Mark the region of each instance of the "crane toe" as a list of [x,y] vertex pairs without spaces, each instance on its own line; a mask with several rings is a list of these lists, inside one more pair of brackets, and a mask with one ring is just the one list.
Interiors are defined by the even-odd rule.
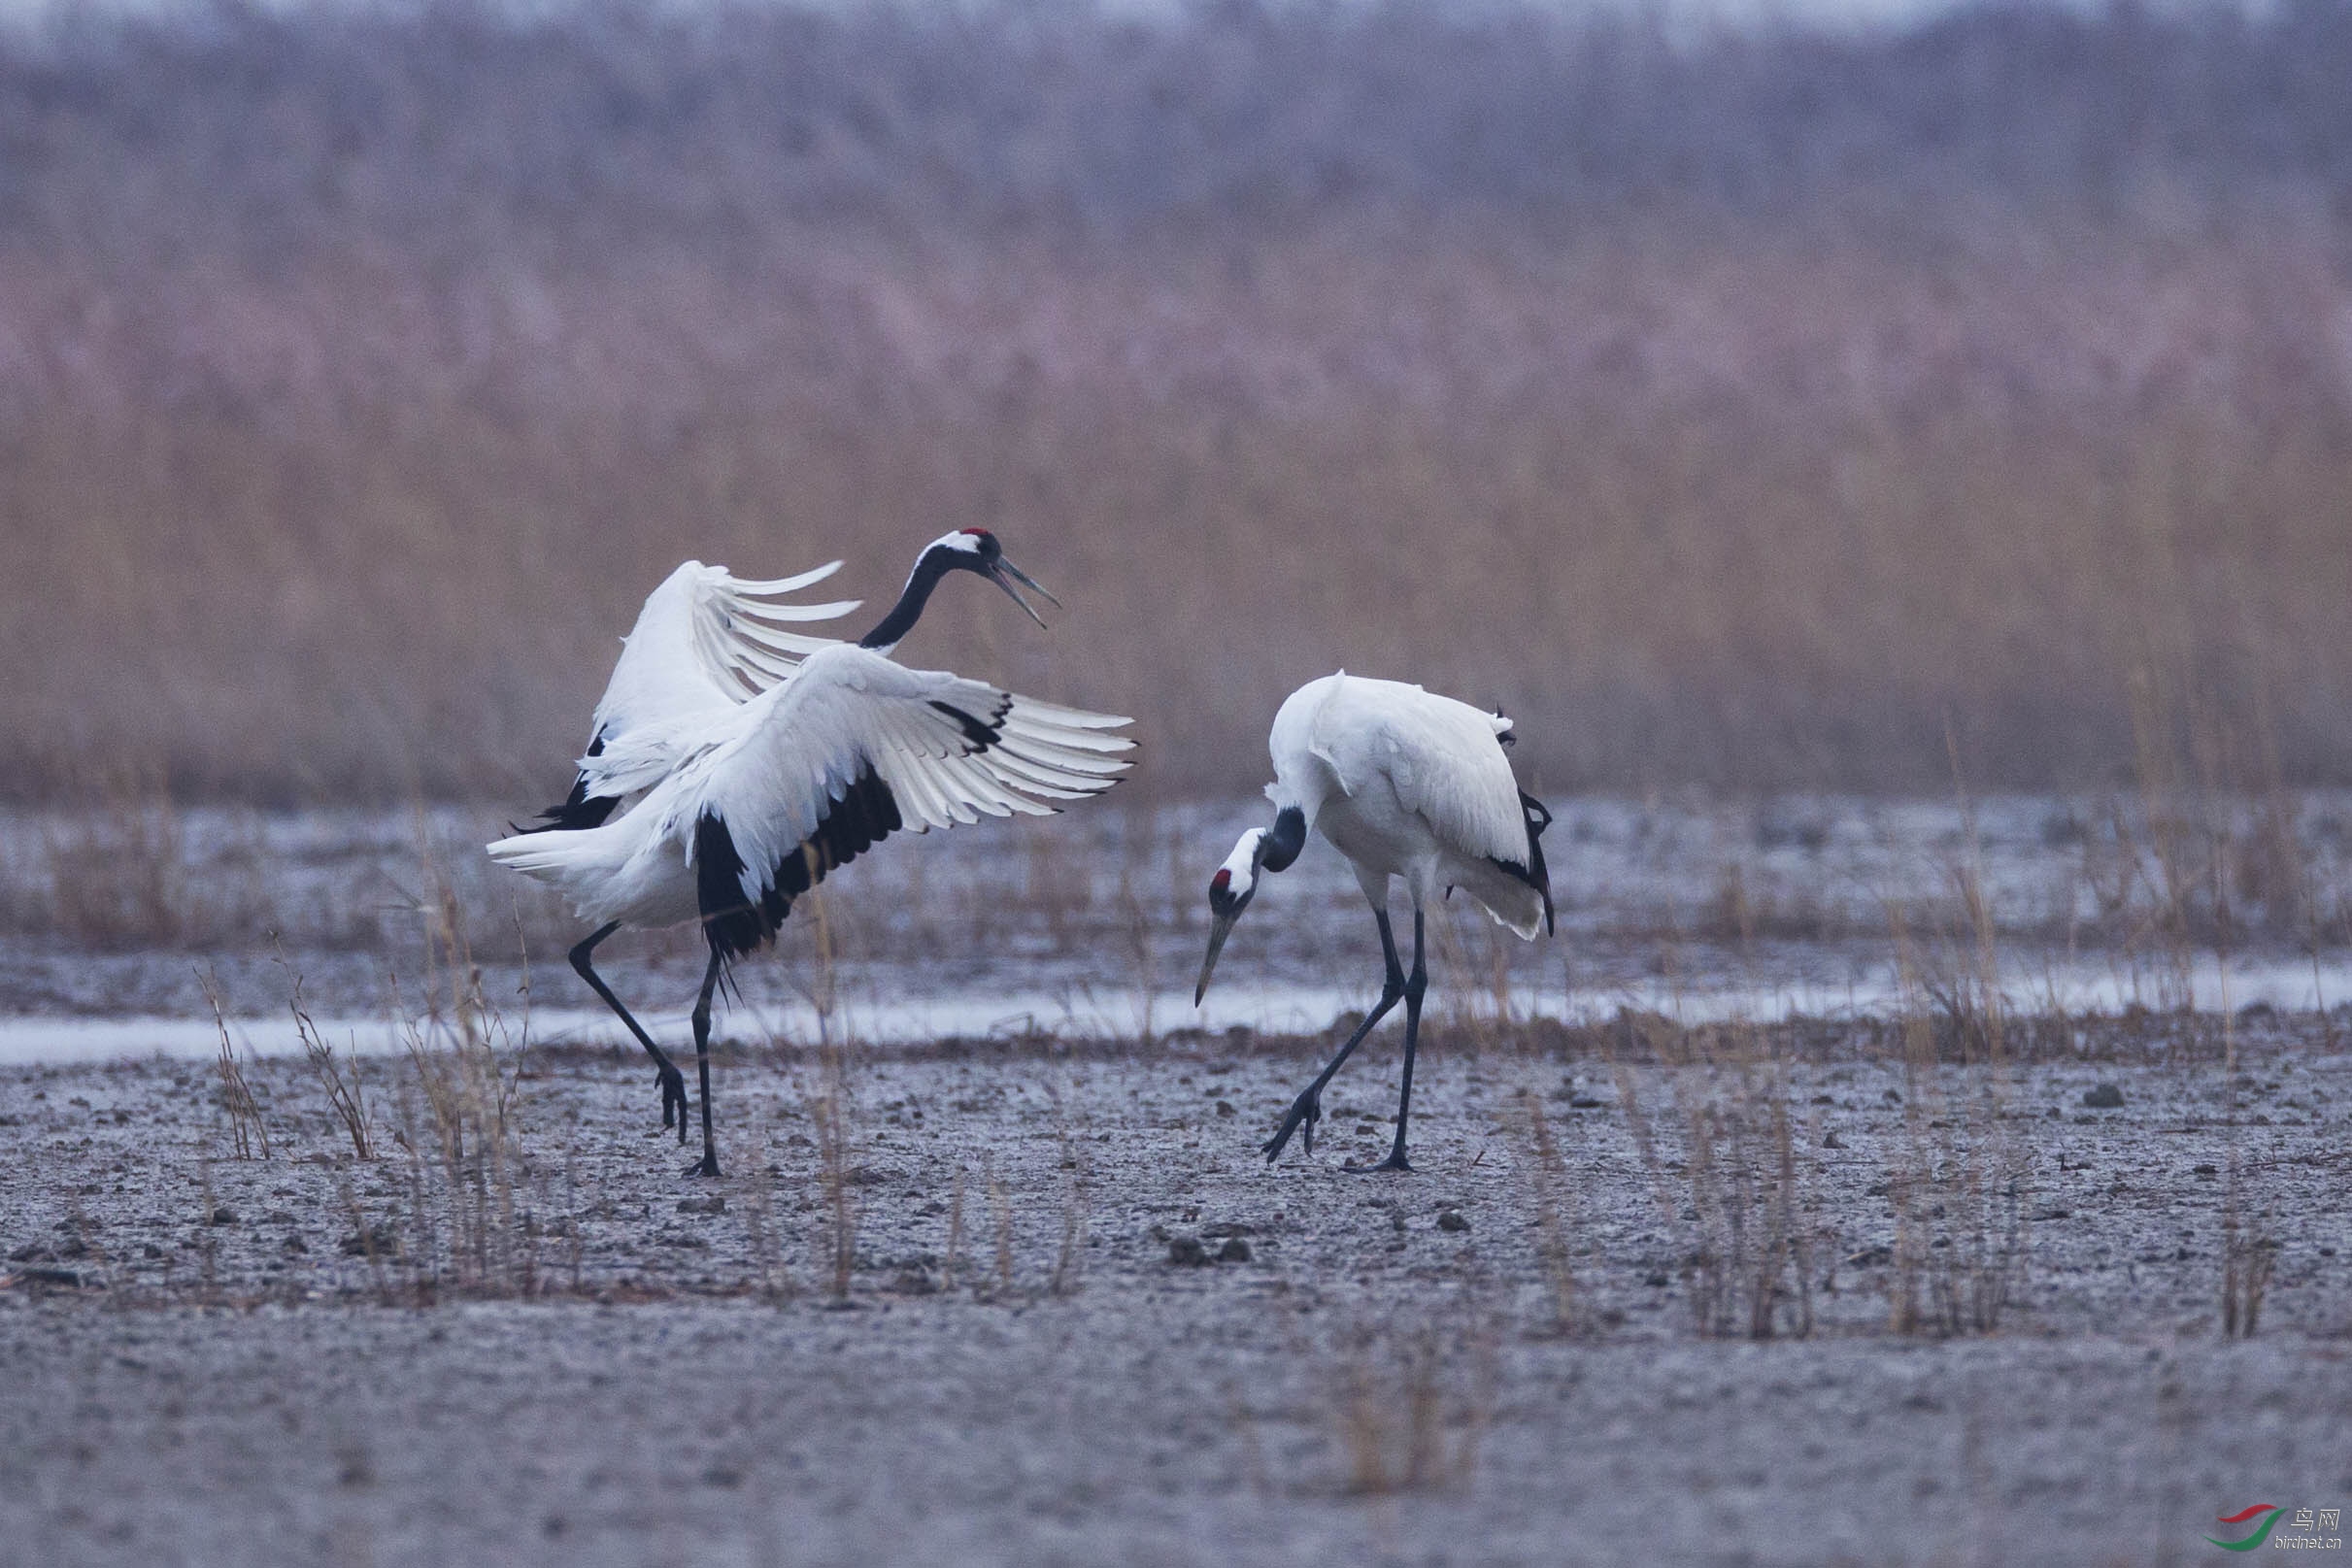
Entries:
[[688,1122],[688,1103],[683,1075],[676,1067],[665,1065],[656,1071],[661,1099],[662,1128],[676,1126],[681,1144],[685,1142]]
[[1315,1125],[1321,1116],[1319,1093],[1311,1089],[1302,1093],[1292,1105],[1274,1136],[1261,1146],[1261,1151],[1270,1165],[1277,1159],[1294,1133],[1301,1133],[1303,1141],[1303,1151],[1311,1157]]

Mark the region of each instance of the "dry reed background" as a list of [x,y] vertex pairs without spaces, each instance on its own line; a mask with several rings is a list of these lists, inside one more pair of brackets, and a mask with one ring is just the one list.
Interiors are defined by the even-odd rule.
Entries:
[[583,10],[524,24],[467,10],[211,9],[0,41],[0,518],[7,538],[0,789],[21,800],[102,796],[137,777],[173,798],[523,800],[554,790],[636,600],[688,553],[763,574],[843,554],[850,590],[886,599],[917,545],[949,526],[991,524],[1073,608],[1046,638],[981,594],[947,595],[909,654],[1141,716],[1147,790],[1230,788],[1261,778],[1264,717],[1296,681],[1336,666],[1406,676],[1512,710],[1540,785],[1950,788],[2119,784],[2202,714],[2229,719],[2205,779],[2252,787],[2352,779],[2352,17],[2310,0],[2264,15],[1965,11],[1904,33],[1715,35],[1518,9],[1198,7],[1146,21],[1073,8]]

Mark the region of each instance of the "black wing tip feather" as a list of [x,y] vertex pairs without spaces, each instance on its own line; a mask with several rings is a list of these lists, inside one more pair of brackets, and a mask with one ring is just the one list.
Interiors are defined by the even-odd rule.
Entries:
[[587,777],[578,778],[564,801],[542,812],[534,821],[524,825],[509,824],[518,835],[531,834],[561,830],[585,830],[602,826],[619,802],[617,797],[589,795]]
[[708,811],[696,820],[694,848],[698,904],[708,942],[723,960],[753,952],[780,929],[795,898],[905,824],[894,797],[870,766],[860,770],[841,798],[830,802],[816,829],[774,866],[761,896],[754,903],[742,891],[746,865],[723,819]]
[[1000,743],[1002,725],[1012,705],[1009,697],[997,703],[995,711],[989,719],[984,720],[947,702],[930,699],[928,706],[955,721],[976,752],[984,752]]

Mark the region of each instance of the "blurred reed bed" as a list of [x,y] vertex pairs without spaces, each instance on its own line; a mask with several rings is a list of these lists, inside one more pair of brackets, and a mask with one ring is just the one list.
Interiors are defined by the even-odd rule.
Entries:
[[[2132,777],[2137,679],[2154,642],[2185,676],[2263,708],[2276,778],[2308,784],[2352,773],[2352,654],[2339,631],[2352,573],[2352,360],[2312,334],[2352,314],[2320,242],[2211,247],[2177,268],[2105,236],[2036,277],[1987,256],[1913,271],[1842,242],[1792,249],[1760,234],[1757,254],[1487,253],[1468,237],[1409,254],[1346,255],[1335,238],[1261,248],[1242,284],[1214,267],[1000,253],[979,299],[932,268],[884,262],[791,298],[687,272],[675,292],[623,278],[395,280],[334,268],[286,287],[209,277],[161,279],[137,318],[88,284],[0,289],[0,327],[77,369],[9,417],[0,489],[15,556],[0,718],[16,736],[0,789],[54,799],[94,769],[158,775],[175,796],[279,801],[554,797],[637,602],[689,554],[765,574],[846,556],[843,589],[886,603],[921,543],[953,526],[989,525],[1072,607],[1041,635],[979,594],[946,594],[903,656],[1138,717],[1141,792],[1234,789],[1262,776],[1264,723],[1291,686],[1332,668],[1409,678],[1512,713],[1536,786],[1946,789],[1951,732],[1979,786],[2112,786]],[[353,341],[368,320],[413,316],[469,327]],[[554,325],[519,323],[512,289],[532,289]],[[835,316],[858,326],[832,342],[799,340]]]
[[2248,16],[1967,10],[1906,32],[1743,37],[1501,7],[1265,8],[1242,3],[1141,18],[1087,10],[580,11],[530,21],[479,11],[209,11],[0,38],[0,116],[14,151],[0,200],[0,489],[11,569],[0,631],[0,793],[70,799],[94,773],[155,778],[173,800],[552,799],[638,600],[687,554],[763,574],[845,555],[843,588],[884,599],[921,543],[950,526],[991,525],[1072,607],[1046,637],[977,593],[947,595],[905,655],[1139,716],[1142,793],[1240,789],[1261,776],[1264,721],[1292,685],[1335,667],[1412,678],[1512,712],[1537,787],[1944,790],[1957,757],[1972,787],[2127,787],[2147,670],[2263,713],[2269,774],[2284,784],[2352,778],[2352,648],[2339,634],[2352,570],[2352,295],[2342,211],[2352,24],[2324,5]]

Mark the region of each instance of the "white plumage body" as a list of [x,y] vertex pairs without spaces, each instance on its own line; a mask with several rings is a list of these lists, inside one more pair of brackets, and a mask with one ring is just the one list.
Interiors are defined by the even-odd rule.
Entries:
[[921,831],[993,816],[1049,814],[1051,801],[1079,798],[1107,788],[1126,768],[1130,740],[1107,732],[1128,721],[1045,703],[944,673],[910,670],[855,644],[828,644],[808,654],[789,678],[743,702],[706,711],[697,729],[679,725],[673,762],[641,801],[599,827],[521,833],[487,846],[492,859],[554,886],[584,919],[645,926],[675,924],[702,917],[694,857],[697,824],[705,816],[721,821],[742,862],[741,889],[752,906],[777,885],[778,867],[819,835],[830,813],[869,771],[888,791],[904,827]]
[[1402,878],[1416,904],[1428,906],[1458,886],[1497,921],[1525,939],[1534,939],[1545,920],[1542,894],[1523,879],[1529,863],[1529,824],[1501,739],[1511,726],[1499,717],[1409,684],[1355,677],[1342,672],[1308,683],[1284,701],[1270,732],[1269,750],[1277,780],[1266,791],[1277,806],[1298,805],[1311,826],[1352,862],[1367,898],[1385,908],[1390,877]]

